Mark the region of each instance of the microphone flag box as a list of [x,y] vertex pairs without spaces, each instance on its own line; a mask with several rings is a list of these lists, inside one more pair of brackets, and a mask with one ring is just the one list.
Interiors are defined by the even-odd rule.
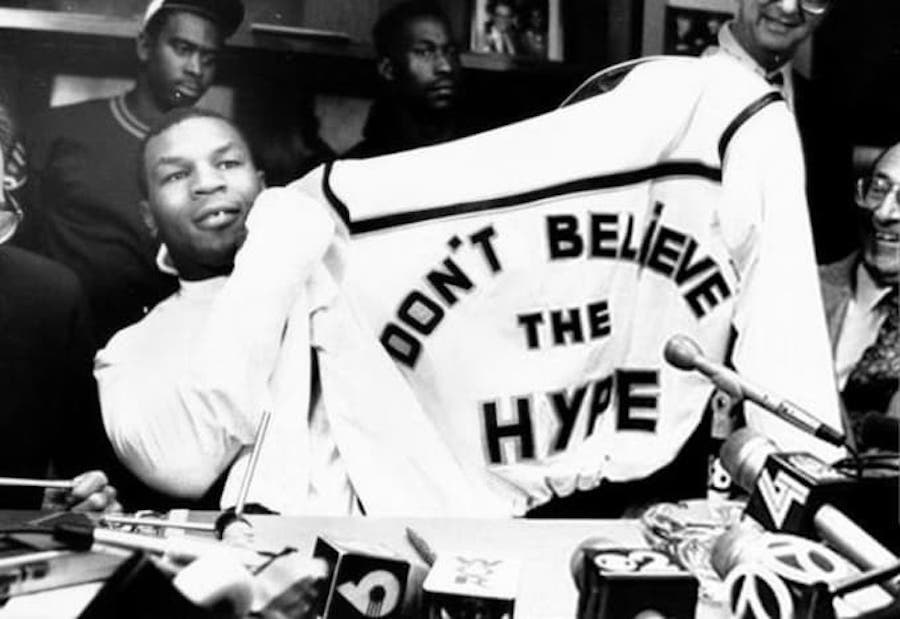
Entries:
[[520,561],[443,553],[438,555],[423,584],[425,615],[426,619],[452,619],[472,617],[487,619],[512,619],[521,566]]
[[644,548],[585,548],[583,555],[584,567],[581,573],[580,594],[577,615],[579,619],[616,619],[622,617],[635,617],[643,612],[658,613],[668,618],[683,619],[693,619],[696,612],[698,582],[694,575],[685,569],[670,555],[660,551]]
[[319,536],[314,547],[313,556],[325,560],[331,569],[327,582],[326,595],[320,600],[318,614],[325,619],[351,619],[369,617],[388,619],[400,617],[410,565],[389,549],[369,543],[340,541]]
[[804,452],[784,452],[768,455],[749,499],[745,513],[755,519],[767,530],[790,532],[817,540],[813,518],[818,508],[827,503],[845,513],[861,527],[880,538],[891,535],[882,531],[893,529],[897,526],[890,527],[890,520],[896,521],[898,484],[896,476],[855,478],[838,470],[814,456]]

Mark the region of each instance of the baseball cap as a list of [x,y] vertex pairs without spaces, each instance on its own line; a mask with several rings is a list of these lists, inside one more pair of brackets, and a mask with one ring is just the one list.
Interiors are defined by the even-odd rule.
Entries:
[[147,7],[141,25],[142,29],[146,28],[147,24],[158,14],[163,11],[175,10],[192,12],[208,18],[220,25],[223,34],[226,38],[232,35],[240,25],[244,16],[244,8],[241,0],[152,0]]

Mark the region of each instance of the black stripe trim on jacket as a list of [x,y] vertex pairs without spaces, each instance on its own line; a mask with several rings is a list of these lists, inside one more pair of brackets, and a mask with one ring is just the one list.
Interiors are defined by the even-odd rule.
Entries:
[[724,163],[725,154],[731,141],[738,129],[754,115],[770,104],[777,101],[783,101],[784,98],[780,91],[771,91],[766,93],[751,103],[740,112],[725,129],[718,143],[718,150],[720,161]]
[[325,163],[323,172],[322,187],[324,195],[344,223],[349,227],[350,225],[350,219],[349,210],[345,204],[338,198],[331,188],[330,179],[334,163],[333,160]]
[[677,176],[700,177],[717,182],[721,181],[722,171],[698,161],[669,161],[638,169],[580,179],[524,192],[491,199],[438,206],[351,221],[348,208],[335,194],[330,185],[330,167],[326,167],[323,179],[323,190],[326,197],[347,226],[350,234],[361,234],[409,224],[517,206],[556,196],[587,191],[625,186],[661,178]]

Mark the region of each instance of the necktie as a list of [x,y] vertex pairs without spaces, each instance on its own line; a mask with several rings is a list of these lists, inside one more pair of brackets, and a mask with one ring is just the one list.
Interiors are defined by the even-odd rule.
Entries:
[[780,90],[784,85],[784,77],[781,71],[778,71],[766,77],[766,81],[771,85]]
[[867,412],[885,413],[892,397],[897,390],[900,383],[900,308],[898,308],[898,290],[896,286],[878,305],[876,309],[884,312],[885,316],[874,343],[867,348],[848,378],[842,397],[855,427]]

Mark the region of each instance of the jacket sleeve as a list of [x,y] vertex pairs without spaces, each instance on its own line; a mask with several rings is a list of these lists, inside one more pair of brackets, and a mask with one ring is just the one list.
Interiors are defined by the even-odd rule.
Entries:
[[[842,428],[831,362],[830,348],[820,293],[804,187],[804,171],[801,147],[793,119],[782,105],[772,105],[759,113],[740,129],[729,147],[723,169],[723,218],[726,235],[729,219],[749,219],[753,231],[736,264],[741,278],[741,288],[734,319],[737,336],[733,357],[735,368],[746,377],[766,389],[792,401],[836,429]],[[808,435],[754,405],[747,407],[748,425],[774,440],[782,449],[808,451],[830,461],[840,456],[840,450]]]
[[[94,369],[106,432],[120,461],[145,484],[166,495],[196,500],[204,495],[231,463],[244,441],[239,420],[215,414],[214,409],[197,401],[189,403],[180,398],[177,391],[177,370],[171,373],[167,367],[154,367],[142,344],[127,345],[120,337],[112,340],[95,358]],[[172,357],[171,364],[184,368]]]
[[[190,326],[162,324],[157,328],[168,333],[164,338],[145,337],[128,342],[126,330],[97,355],[95,366],[106,430],[120,458],[144,481],[159,491],[182,497],[198,498],[230,467],[226,494],[232,477],[240,478],[263,411],[272,409],[272,369],[283,360],[282,342],[289,316],[296,312],[297,298],[302,296],[312,265],[318,262],[330,239],[333,223],[321,208],[321,218],[302,210],[303,197],[295,192],[281,189],[265,191],[258,199],[248,219],[248,238],[236,258],[235,270],[202,316],[193,318]],[[282,415],[276,410],[268,438],[288,424],[293,431],[306,422],[306,416],[296,412],[308,410],[309,372],[299,368],[297,382],[289,391],[299,394]],[[308,344],[302,362],[309,360]],[[277,503],[259,501],[277,509]],[[262,486],[254,479],[254,490]],[[293,328],[303,333],[302,324]],[[152,347],[161,348],[149,355]]]
[[254,500],[280,511],[301,511],[308,477],[308,416],[311,388],[308,299],[306,293],[309,279],[332,239],[334,224],[326,210],[292,189],[281,188],[264,191],[256,201],[247,222],[248,236],[236,259],[234,271],[212,305],[208,321],[190,355],[185,379],[177,386],[179,399],[190,413],[228,424],[242,446],[223,492],[223,505],[232,501],[237,490],[234,481],[242,476],[263,410],[272,411],[272,420],[252,490]]

